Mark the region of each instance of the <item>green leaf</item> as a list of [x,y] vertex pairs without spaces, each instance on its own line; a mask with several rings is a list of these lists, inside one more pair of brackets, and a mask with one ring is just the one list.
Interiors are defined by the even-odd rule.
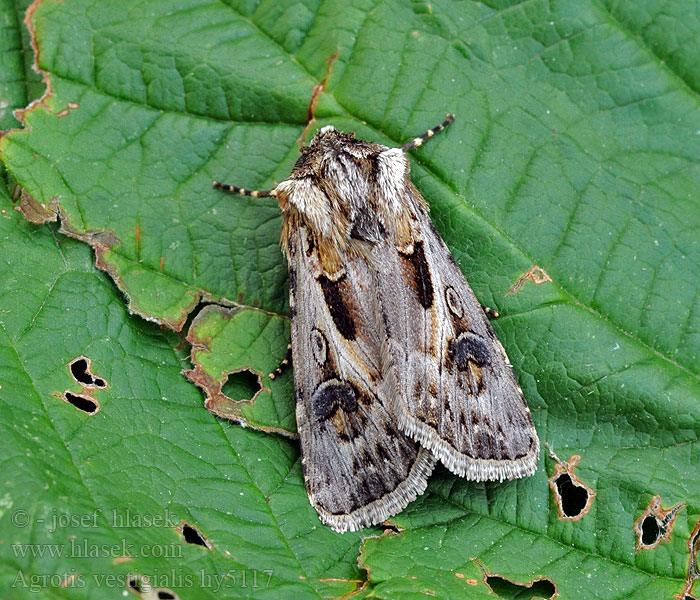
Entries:
[[[0,580],[10,596],[29,597],[29,588],[12,584],[20,571],[57,597],[101,597],[109,584],[95,575],[215,573],[235,572],[228,596],[340,596],[366,580],[363,591],[376,597],[487,596],[484,572],[526,585],[542,577],[552,580],[562,598],[654,598],[693,593],[687,579],[700,511],[699,455],[700,407],[700,214],[696,194],[700,182],[699,19],[682,1],[525,2],[275,1],[158,0],[147,3],[43,0],[34,4],[29,20],[50,93],[23,115],[25,128],[0,138],[0,151],[9,176],[26,190],[20,206],[36,220],[60,217],[60,227],[30,225],[7,205],[0,217],[6,250],[0,267],[3,376],[0,399],[7,480],[0,496]],[[432,217],[480,300],[503,315],[494,324],[525,393],[541,438],[563,459],[580,454],[576,475],[597,494],[581,520],[561,520],[548,482],[556,461],[544,455],[537,473],[526,480],[478,485],[439,471],[426,494],[393,520],[403,532],[365,541],[322,528],[306,499],[295,441],[218,421],[202,407],[202,396],[179,372],[193,366],[211,397],[237,370],[260,374],[261,394],[242,404],[245,382],[222,406],[229,416],[261,429],[293,431],[290,374],[275,383],[264,378],[284,356],[287,316],[286,268],[279,249],[281,214],[271,199],[231,197],[210,188],[212,179],[263,190],[286,177],[296,159],[312,89],[326,74],[326,60],[339,53],[318,107],[316,127],[331,123],[362,138],[398,146],[454,112],[456,123],[412,155],[412,178],[430,205]],[[19,558],[12,544],[65,544],[72,536],[102,545],[121,541],[183,550],[171,559],[142,556],[115,565],[117,556]],[[0,81],[8,100],[0,126],[14,125],[8,109],[25,103],[38,88],[18,50],[23,35],[14,5],[1,5],[7,66]],[[635,522],[657,494],[664,510],[682,501],[669,541],[636,552]],[[172,526],[116,528],[108,515],[129,509],[142,516],[169,512],[199,528],[213,549],[185,544]],[[61,399],[64,392],[83,393],[67,365],[81,355],[110,387],[89,391],[101,407],[90,417]],[[95,528],[73,523],[52,533],[38,519],[103,511]],[[164,588],[213,597],[211,585],[162,577]],[[187,329],[195,364],[190,364],[174,335],[146,322]],[[269,587],[242,587],[240,574],[273,570]],[[54,573],[86,577],[85,588],[39,579]],[[19,528],[11,519],[18,509],[27,511],[32,527]],[[214,305],[191,318],[199,301]],[[83,242],[93,247],[98,273]]]
[[[191,358],[196,368],[186,372],[187,377],[202,388],[207,396],[206,407],[215,414],[264,431],[271,431],[295,437],[296,429],[293,405],[289,400],[293,395],[293,387],[289,370],[280,378],[271,379],[268,375],[277,368],[275,358],[287,344],[290,334],[287,320],[249,309],[235,311],[209,305],[197,315],[190,328],[188,339],[193,348]],[[236,398],[227,395],[225,386],[231,375],[250,373],[256,380],[254,394]]]

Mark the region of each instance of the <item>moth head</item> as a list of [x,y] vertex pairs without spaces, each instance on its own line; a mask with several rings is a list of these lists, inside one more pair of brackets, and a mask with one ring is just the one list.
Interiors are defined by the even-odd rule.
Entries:
[[309,152],[311,149],[321,147],[341,147],[353,142],[355,138],[354,132],[346,133],[341,132],[331,125],[326,125],[319,130],[314,136],[310,142],[309,145],[301,149],[302,153]]

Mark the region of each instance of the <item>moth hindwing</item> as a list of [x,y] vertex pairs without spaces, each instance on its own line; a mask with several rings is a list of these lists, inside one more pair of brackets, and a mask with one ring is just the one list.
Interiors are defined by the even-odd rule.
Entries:
[[450,114],[445,122],[399,148],[358,140],[329,126],[323,127],[304,149],[289,177],[270,191],[252,191],[215,182],[215,187],[243,195],[276,197],[283,214],[282,248],[288,260],[296,409],[305,483],[310,500],[325,524],[340,532],[377,524],[398,512],[423,491],[437,458],[454,473],[475,480],[500,480],[531,475],[536,468],[540,446],[530,413],[505,353],[482,308],[428,216],[428,207],[410,179],[407,152],[453,122]]

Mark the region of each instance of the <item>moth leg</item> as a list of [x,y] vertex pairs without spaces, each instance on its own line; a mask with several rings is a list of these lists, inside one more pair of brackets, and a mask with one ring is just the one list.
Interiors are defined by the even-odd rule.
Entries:
[[492,309],[489,307],[485,305],[482,304],[480,305],[486,316],[490,319],[494,319],[499,317],[499,311]]
[[274,371],[267,376],[273,380],[283,374],[288,367],[291,362],[292,354],[292,345],[288,343],[286,352],[285,357]]
[[438,132],[444,129],[454,121],[454,114],[447,114],[445,121],[422,134],[411,141],[401,146],[401,150],[405,152],[411,149],[419,147],[423,144],[423,142],[435,135]]
[[275,197],[275,190],[251,190],[244,188],[215,181],[213,183],[213,188],[223,190],[233,194],[238,194],[257,198],[260,197]]

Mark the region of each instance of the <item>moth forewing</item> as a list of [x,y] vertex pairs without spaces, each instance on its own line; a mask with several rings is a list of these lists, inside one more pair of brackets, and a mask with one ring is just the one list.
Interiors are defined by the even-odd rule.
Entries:
[[303,468],[307,492],[322,521],[337,531],[355,530],[381,522],[398,512],[424,491],[435,461],[431,453],[401,431],[389,406],[388,394],[393,390],[383,378],[379,362],[381,336],[375,302],[368,301],[368,289],[374,277],[366,261],[342,254],[342,270],[334,273],[325,272],[307,226],[301,225],[288,230],[286,249],[290,278],[290,308],[292,315],[292,345],[297,407],[297,423],[302,451]]
[[525,401],[500,343],[462,274],[428,217],[426,204],[410,180],[406,151],[417,146],[453,121],[450,114],[445,122],[397,149],[355,139],[328,126],[321,129],[303,151],[290,176],[271,191],[253,191],[215,182],[215,187],[246,195],[276,197],[283,212],[282,247],[288,259],[293,361],[298,425],[306,490],[322,521],[340,532],[378,523],[397,513],[425,489],[437,456],[454,473],[478,480],[513,478],[531,474],[536,468],[539,444]]
[[[467,282],[427,215],[422,213],[414,230],[414,245],[393,259],[394,277],[401,277],[409,284],[400,289],[390,289],[388,283],[393,277],[385,277],[380,282],[380,299],[398,295],[393,307],[386,310],[391,335],[389,343],[393,366],[398,374],[398,386],[392,405],[401,429],[432,451],[445,466],[456,474],[478,481],[511,479],[534,474],[539,454],[539,441],[526,403],[503,348]],[[404,316],[396,313],[396,304],[404,307]]]

